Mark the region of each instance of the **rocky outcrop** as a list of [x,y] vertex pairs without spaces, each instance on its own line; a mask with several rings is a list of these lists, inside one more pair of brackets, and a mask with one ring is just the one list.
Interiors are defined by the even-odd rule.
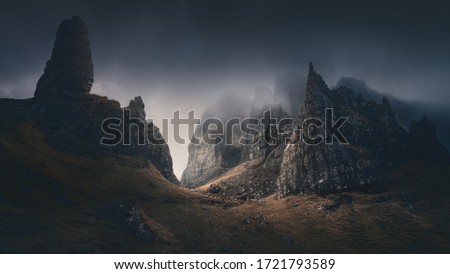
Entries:
[[56,38],[50,60],[47,62],[44,73],[38,81],[35,93],[36,98],[48,96],[56,92],[65,91],[77,93],[89,93],[94,80],[93,71],[93,66],[91,58],[90,42],[88,36],[88,29],[86,23],[79,17],[72,17],[71,19],[67,19],[62,22],[57,31]]
[[[142,157],[151,161],[151,162],[167,180],[179,184],[178,180],[173,172],[173,163],[168,144],[165,141],[157,126],[152,123],[154,122],[147,122],[146,117],[145,106],[141,97],[139,96],[130,101],[129,105],[126,109],[130,109],[130,116],[138,118],[145,124],[144,130],[142,131],[135,128],[131,128],[131,132],[132,136],[131,140],[132,142],[130,147],[124,146],[118,146],[117,148],[118,152],[125,154]],[[145,142],[142,144],[138,144],[140,138]]]
[[[270,110],[270,116],[278,120],[291,117],[290,112],[297,113],[300,105],[297,101],[304,97],[302,90],[304,78],[295,74],[289,74],[278,77],[275,87],[275,94],[268,87],[256,87],[251,104],[238,104],[229,98],[221,101],[215,106],[211,107],[203,116],[202,120],[208,117],[217,117],[224,122],[231,117],[254,118],[259,120],[260,124],[254,127],[258,133],[250,138],[240,139],[245,135],[238,129],[234,132],[232,144],[228,145],[223,144],[214,145],[202,143],[189,145],[189,160],[181,181],[183,185],[190,187],[197,187],[217,179],[217,188],[221,188],[220,195],[227,196],[231,199],[258,199],[274,193],[276,189],[276,179],[279,174],[282,152],[291,133],[291,123],[280,129],[276,125],[268,126],[264,124],[264,113]],[[237,176],[229,176],[230,172],[234,174],[235,170],[241,170]],[[226,105],[226,111],[220,110]],[[197,131],[197,136],[204,134]]]
[[[245,172],[238,178],[221,178],[221,185],[228,191],[222,191],[222,195],[228,194],[232,197],[246,197],[250,199],[267,196],[275,191],[275,179],[278,175],[279,165],[282,157],[273,157],[275,149],[285,144],[286,134],[280,134],[285,129],[278,129],[276,125],[266,126],[262,124],[265,112],[270,110],[272,118],[279,119],[289,117],[283,107],[277,104],[277,100],[271,90],[266,87],[257,87],[255,91],[252,103],[244,101],[240,98],[226,97],[221,100],[202,115],[202,124],[207,118],[216,117],[223,123],[225,128],[226,122],[232,118],[254,118],[260,120],[260,124],[254,127],[258,133],[251,138],[246,137],[238,126],[234,126],[232,138],[228,143],[223,142],[219,144],[208,144],[204,142],[198,144],[190,143],[189,148],[189,156],[188,163],[181,180],[182,185],[193,188],[203,185],[222,175],[226,176],[226,172],[248,161],[252,161],[256,163],[239,170]],[[256,174],[264,169],[265,176],[273,179],[264,180],[264,191],[259,191],[258,187],[252,186],[251,181],[258,180]],[[199,126],[196,132],[196,136],[202,136],[207,133]],[[245,170],[249,171],[248,175]]]
[[[332,143],[323,142],[314,144],[302,142],[310,136],[307,131],[311,125],[307,122],[296,127],[304,131],[297,131],[292,143],[287,146],[284,152],[280,175],[277,182],[278,188],[278,196],[283,197],[298,193],[315,193],[323,195],[359,187],[381,184],[387,180],[384,170],[388,168],[390,160],[386,154],[394,153],[395,150],[401,149],[404,145],[402,136],[406,134],[396,122],[387,100],[383,100],[382,104],[378,104],[355,95],[353,91],[343,87],[331,91],[310,63],[310,68],[306,90],[306,96],[300,119],[315,118],[325,121],[325,108],[332,108],[336,117],[348,117],[347,122],[340,129],[349,144],[343,144],[331,138]],[[312,136],[325,135],[317,127],[313,127]]]
[[[63,21],[58,31],[51,59],[47,64],[44,74],[38,82],[34,99],[26,101],[28,114],[41,128],[47,142],[59,151],[93,157],[110,157],[118,154],[134,156],[126,165],[135,168],[146,168],[150,165],[154,165],[164,178],[174,183],[179,183],[173,172],[171,155],[168,147],[157,127],[152,123],[147,122],[142,97],[136,97],[131,101],[128,107],[122,108],[118,102],[99,95],[89,94],[93,79],[92,64],[86,25],[78,16]],[[120,125],[112,126],[120,132],[122,138],[117,144],[107,146],[100,143],[105,134],[102,127],[104,121],[109,118],[116,118],[121,121]],[[138,118],[142,127],[131,126],[130,145],[124,143],[125,134],[128,133],[128,125],[124,120],[124,110],[130,110],[130,118]],[[157,144],[150,142],[148,136],[161,141]],[[143,139],[143,143],[138,142]]]
[[[411,144],[407,139],[416,139],[423,140],[425,136],[419,136],[413,129],[409,134],[399,126],[387,98],[383,97],[381,104],[366,99],[343,86],[331,91],[310,63],[310,68],[306,90],[306,97],[300,117],[304,119],[312,117],[325,121],[325,108],[333,108],[335,117],[348,117],[347,121],[340,129],[349,143],[344,145],[335,140],[329,144],[323,142],[313,145],[297,141],[308,138],[306,130],[311,125],[307,122],[297,129],[304,129],[300,134],[298,130],[290,143],[286,148],[284,152],[280,175],[277,181],[278,189],[278,196],[283,197],[298,193],[314,193],[322,195],[353,189],[364,189],[372,191],[385,185],[391,181],[388,171],[402,161],[408,158]],[[320,134],[317,128],[313,127],[313,136]],[[417,128],[429,128],[426,124]],[[436,157],[439,152],[435,151],[432,157]],[[437,139],[429,138],[432,143]],[[425,133],[426,137],[433,135]],[[431,132],[428,129],[423,132]]]
[[[202,190],[231,199],[259,199],[277,192],[278,197],[285,197],[293,194],[312,193],[323,195],[351,190],[359,190],[373,192],[384,190],[395,178],[390,175],[392,170],[409,160],[423,160],[448,164],[449,154],[436,137],[435,128],[426,118],[421,122],[413,122],[409,133],[401,127],[387,97],[381,96],[371,100],[367,94],[357,93],[343,85],[331,90],[311,64],[304,94],[296,96],[300,80],[290,81],[292,77],[278,78],[277,83],[278,93],[272,94],[268,88],[257,88],[250,112],[251,116],[262,119],[266,110],[270,110],[272,118],[292,118],[296,123],[285,127],[273,126],[264,127],[261,123],[257,128],[259,133],[238,146],[189,145],[189,164],[183,177],[197,182],[190,187],[196,187],[209,182],[209,188]],[[282,104],[280,94],[305,99],[297,103],[291,102],[289,108]],[[293,106],[301,110],[297,118],[292,115]],[[335,127],[339,120],[342,124],[336,133]],[[315,119],[319,119],[323,124],[318,126]],[[332,114],[326,115],[326,109],[332,110]],[[218,108],[211,108],[211,114]]]

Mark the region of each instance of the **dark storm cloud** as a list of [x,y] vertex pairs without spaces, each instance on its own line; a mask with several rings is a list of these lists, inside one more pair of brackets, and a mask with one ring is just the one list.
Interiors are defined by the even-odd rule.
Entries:
[[[76,14],[81,16],[89,25],[96,70],[96,80],[115,80],[120,87],[135,89],[162,89],[181,96],[217,92],[230,84],[229,89],[248,88],[260,84],[271,84],[277,73],[292,71],[305,71],[306,63],[311,60],[330,83],[335,83],[340,76],[353,76],[365,79],[376,88],[403,97],[433,99],[429,97],[431,91],[438,101],[449,100],[450,81],[446,75],[450,66],[450,39],[448,29],[450,25],[450,7],[447,1],[431,1],[414,3],[410,1],[371,1],[248,1],[165,1],[20,1],[2,2],[0,18],[2,41],[0,48],[0,81],[11,86],[21,86],[20,82],[27,78],[39,76],[50,53],[56,27],[62,19]],[[32,90],[19,93],[32,95]]]
[[[261,0],[220,1],[208,0],[176,1],[167,0],[153,1],[19,1],[0,1],[0,97],[26,98],[33,95],[35,85],[50,55],[57,27],[64,18],[79,14],[89,26],[95,73],[93,92],[109,96],[125,104],[136,95],[142,95],[148,114],[156,119],[171,117],[171,112],[181,107],[183,113],[195,108],[198,114],[226,92],[242,92],[248,97],[258,85],[273,87],[277,75],[292,72],[306,74],[308,61],[312,61],[329,85],[334,85],[340,77],[347,76],[364,79],[373,89],[407,99],[420,99],[448,104],[450,100],[450,31],[450,1],[303,1]],[[169,141],[177,175],[181,174],[187,160],[187,146],[179,147]]]

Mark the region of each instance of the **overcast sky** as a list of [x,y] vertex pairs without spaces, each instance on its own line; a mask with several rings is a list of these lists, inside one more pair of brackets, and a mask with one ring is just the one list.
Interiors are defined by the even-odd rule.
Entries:
[[[305,1],[260,0],[220,1],[209,0],[173,1],[168,0],[154,1],[0,1],[0,97],[27,98],[32,96],[37,82],[50,55],[57,27],[64,18],[79,14],[89,26],[95,73],[93,92],[118,100],[124,105],[137,94],[143,97],[148,115],[159,120],[179,108],[185,113],[194,107],[200,114],[206,105],[222,94],[229,92],[239,92],[250,95],[256,86],[273,87],[276,76],[288,72],[306,74],[308,61],[312,61],[316,69],[332,87],[342,75],[363,79],[374,89],[407,99],[415,99],[450,104],[450,1]],[[187,147],[171,145],[175,171],[179,177],[186,164]]]

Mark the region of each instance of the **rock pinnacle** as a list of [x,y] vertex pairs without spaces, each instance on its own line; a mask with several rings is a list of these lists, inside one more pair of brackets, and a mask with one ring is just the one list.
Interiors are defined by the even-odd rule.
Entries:
[[93,66],[91,58],[90,42],[88,36],[88,29],[86,23],[79,17],[76,16],[69,19],[65,19],[60,25],[57,32],[55,41],[50,60],[47,63],[43,74],[36,85],[35,97],[44,97],[61,92],[85,93],[89,93],[94,79],[93,70]]

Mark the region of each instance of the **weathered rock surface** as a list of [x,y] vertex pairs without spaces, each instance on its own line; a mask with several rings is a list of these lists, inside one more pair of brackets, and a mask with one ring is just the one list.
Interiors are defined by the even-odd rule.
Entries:
[[[127,109],[130,110],[131,117],[136,117],[145,123],[148,131],[140,131],[138,132],[136,128],[131,128],[132,138],[132,142],[131,147],[123,146],[117,146],[118,152],[125,154],[142,157],[151,161],[151,162],[167,180],[178,184],[179,182],[173,172],[173,163],[168,144],[165,141],[157,126],[156,126],[151,122],[147,122],[144,108],[145,106],[140,95],[133,100],[131,100]],[[138,144],[139,138],[138,134],[140,134],[144,144]],[[152,143],[152,139],[158,142]]]
[[[316,145],[309,145],[302,142],[294,142],[301,138],[307,138],[304,131],[301,136],[294,136],[293,142],[286,147],[283,157],[280,175],[277,182],[278,188],[278,196],[283,197],[298,193],[313,193],[324,195],[351,189],[364,189],[371,190],[381,187],[391,181],[388,175],[388,171],[399,162],[406,159],[411,148],[407,141],[409,136],[423,140],[422,136],[417,135],[414,130],[409,134],[400,127],[396,120],[388,100],[383,98],[381,104],[367,100],[358,95],[348,88],[342,87],[332,90],[328,88],[320,75],[316,73],[310,63],[310,70],[307,83],[305,103],[300,116],[304,119],[312,117],[324,120],[325,108],[333,108],[335,117],[348,117],[347,121],[340,130],[348,140],[348,145],[339,144],[336,139],[332,144],[321,143]],[[445,151],[438,150],[445,154],[449,154]],[[439,152],[433,153],[433,158]],[[312,132],[318,134],[317,129]],[[430,146],[436,147],[434,143]]]
[[88,36],[88,29],[86,23],[79,17],[72,17],[71,19],[67,19],[62,22],[57,31],[56,38],[50,60],[47,62],[44,73],[38,81],[35,93],[36,98],[44,97],[56,92],[65,91],[77,93],[89,93],[94,79],[93,70],[93,66],[91,58],[90,42]]
[[[222,175],[226,176],[226,172],[246,162],[255,160],[259,165],[253,165],[248,169],[241,169],[243,173],[239,178],[221,178],[221,186],[230,191],[222,192],[228,194],[232,197],[246,197],[250,199],[257,197],[263,197],[271,194],[276,190],[273,177],[277,178],[281,159],[278,153],[273,153],[276,148],[285,145],[286,136],[280,133],[285,129],[279,129],[275,126],[264,126],[262,122],[265,112],[269,110],[272,117],[279,119],[289,116],[281,106],[276,104],[276,99],[270,89],[265,87],[257,87],[251,104],[241,99],[225,98],[219,101],[217,105],[210,108],[202,117],[202,123],[206,118],[214,117],[223,122],[225,128],[226,121],[236,117],[241,119],[250,117],[260,120],[261,124],[255,127],[259,133],[250,138],[244,139],[244,134],[238,126],[234,126],[232,139],[230,143],[210,144],[203,143],[189,145],[189,156],[188,163],[181,180],[182,185],[193,188],[203,185]],[[270,178],[261,182],[256,182],[261,176],[253,175],[264,169],[263,173]],[[264,185],[264,190],[260,190],[256,187],[251,185],[253,181],[258,185]],[[200,137],[204,133],[199,126],[195,135]],[[276,137],[272,140],[270,136]],[[249,171],[248,175],[245,170]]]
[[[270,162],[271,170],[276,172],[269,177],[278,176],[281,157],[269,157],[275,150],[282,151],[291,134],[292,124],[288,124],[282,128],[274,126],[270,127],[263,125],[264,112],[271,111],[271,117],[279,120],[285,118],[294,117],[293,113],[297,114],[304,97],[303,91],[306,80],[303,76],[294,73],[278,76],[275,86],[275,92],[266,87],[256,87],[252,102],[237,102],[231,98],[225,98],[206,112],[201,118],[215,117],[224,122],[232,117],[260,119],[260,124],[254,128],[259,132],[251,138],[246,137],[236,126],[234,132],[232,145],[219,144],[213,145],[203,143],[198,145],[194,144],[189,144],[189,156],[188,163],[181,180],[182,185],[189,187],[198,187],[224,174],[231,169],[247,161]],[[233,185],[240,189],[238,179],[221,180],[229,190],[235,194],[240,191],[231,190]],[[263,197],[268,191],[261,192],[256,190],[248,197]],[[255,171],[251,170],[249,174],[244,174],[240,180],[250,181],[244,178],[252,178]],[[276,190],[270,182],[271,189],[270,193]],[[198,130],[197,135],[203,134]],[[248,138],[240,140],[243,136]],[[258,165],[258,169],[264,165]]]
[[[226,125],[228,120],[236,118],[241,119],[246,118],[250,104],[246,99],[231,96],[225,97],[220,100],[213,106],[204,112],[201,118],[201,124],[195,129],[195,135],[200,143],[190,143],[188,148],[189,152],[188,164],[182,175],[181,184],[187,187],[194,188],[205,184],[214,178],[222,174],[241,163],[242,152],[243,148],[239,141],[241,134],[239,126],[233,126],[233,134],[230,130],[226,135]],[[212,144],[206,143],[203,137],[212,131],[207,130],[203,130],[203,125],[206,120],[212,118],[217,119],[223,124],[224,134],[217,135],[224,140],[217,144]],[[228,139],[229,144],[226,144],[227,137]]]
[[[208,193],[234,199],[258,199],[277,192],[278,197],[285,197],[293,194],[312,193],[323,195],[351,190],[378,192],[383,190],[396,179],[389,173],[407,160],[422,160],[443,163],[449,163],[449,154],[437,139],[434,125],[425,118],[420,122],[412,122],[409,133],[400,126],[388,99],[382,96],[375,101],[362,94],[343,86],[330,90],[322,78],[311,65],[305,88],[304,96],[295,94],[302,77],[282,77],[277,80],[278,95],[265,88],[257,88],[250,112],[252,117],[262,118],[265,110],[270,109],[274,118],[295,118],[296,124],[284,128],[257,126],[259,133],[239,147],[234,146],[222,147],[207,145],[189,147],[190,159],[185,174],[196,172],[197,183],[189,186],[194,187],[211,182]],[[326,140],[325,127],[331,127],[339,117],[347,117],[346,122],[338,129],[343,134],[346,144],[340,143],[336,137]],[[297,103],[291,102],[288,112],[286,105],[282,105],[283,96],[302,99]],[[305,143],[309,135],[325,137],[320,144]],[[326,122],[324,111],[328,108],[333,109],[332,121]],[[303,104],[298,117],[292,117],[292,107]],[[320,127],[315,127],[309,118],[319,118],[324,124]],[[234,164],[226,166],[222,164],[231,160]],[[310,129],[309,134],[304,129]]]

